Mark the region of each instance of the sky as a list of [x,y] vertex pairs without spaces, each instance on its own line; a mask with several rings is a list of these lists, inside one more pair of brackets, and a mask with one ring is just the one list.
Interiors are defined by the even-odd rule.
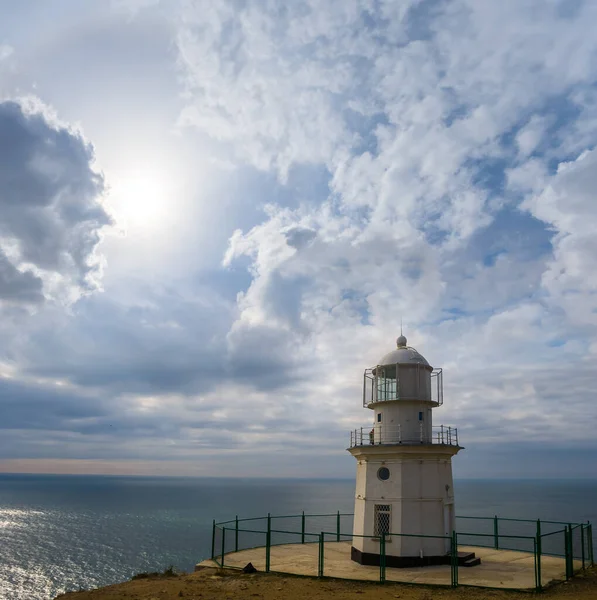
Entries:
[[407,341],[444,373],[444,406],[434,410],[434,424],[457,426],[463,450],[453,460],[454,477],[597,477],[597,149],[597,3],[592,0],[141,0],[0,0],[0,472],[23,472],[292,477],[354,477],[355,462],[347,451],[350,430],[372,423],[372,412],[362,407],[362,372],[394,348],[402,320]]

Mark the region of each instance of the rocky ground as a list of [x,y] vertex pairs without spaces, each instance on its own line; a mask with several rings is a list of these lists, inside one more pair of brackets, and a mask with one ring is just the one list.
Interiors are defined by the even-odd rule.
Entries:
[[[153,575],[94,590],[73,592],[59,596],[59,600],[177,600],[181,598],[193,600],[327,600],[332,597],[336,600],[458,600],[529,600],[530,593],[499,591],[460,587],[456,589],[438,588],[388,583],[384,584],[335,580],[322,580],[262,573],[246,574],[236,571],[221,571],[209,568],[191,574],[171,575]],[[597,569],[593,568],[565,583],[557,584],[547,589],[541,596],[547,600],[597,600]]]

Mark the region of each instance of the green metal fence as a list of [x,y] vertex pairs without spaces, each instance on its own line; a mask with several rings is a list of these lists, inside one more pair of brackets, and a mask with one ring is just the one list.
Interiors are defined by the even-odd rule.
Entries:
[[[384,583],[387,579],[386,544],[391,537],[440,538],[449,541],[450,551],[450,583],[440,584],[455,587],[459,584],[458,545],[526,552],[534,556],[534,587],[538,592],[543,588],[541,556],[554,556],[564,558],[566,580],[575,574],[574,561],[579,561],[581,570],[594,565],[592,523],[569,523],[557,521],[501,518],[497,516],[490,517],[460,516],[456,519],[478,524],[477,528],[486,531],[453,531],[450,536],[428,536],[409,534],[384,533],[379,536],[358,536],[349,531],[343,530],[343,525],[354,514],[337,512],[328,514],[314,514],[284,515],[234,519],[217,523],[214,519],[212,527],[211,559],[220,567],[237,568],[226,563],[227,554],[250,549],[263,549],[265,572],[284,572],[272,567],[272,546],[291,544],[317,544],[317,567],[311,575],[325,577],[325,553],[326,543],[364,537],[378,541],[380,550],[379,569],[379,582]],[[513,525],[519,529],[526,529],[533,535],[522,535],[507,533]],[[284,522],[284,526],[272,526]]]

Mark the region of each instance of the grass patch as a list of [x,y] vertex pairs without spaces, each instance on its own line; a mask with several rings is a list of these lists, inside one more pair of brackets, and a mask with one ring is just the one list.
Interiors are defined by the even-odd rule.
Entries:
[[161,572],[144,572],[138,573],[132,576],[131,580],[147,579],[164,578],[176,577],[180,574],[173,565],[170,565]]

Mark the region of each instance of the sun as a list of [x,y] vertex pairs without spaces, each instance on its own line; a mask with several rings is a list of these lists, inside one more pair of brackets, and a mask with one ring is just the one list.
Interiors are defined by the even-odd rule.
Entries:
[[173,188],[166,173],[150,169],[136,169],[130,171],[126,171],[112,183],[111,197],[117,220],[121,224],[128,230],[145,230],[160,227],[168,220],[169,211],[173,206]]

